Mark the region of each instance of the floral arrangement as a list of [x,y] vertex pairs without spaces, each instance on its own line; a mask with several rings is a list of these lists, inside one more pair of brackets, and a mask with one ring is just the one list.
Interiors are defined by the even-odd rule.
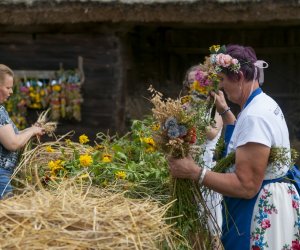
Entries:
[[[153,131],[153,137],[159,151],[163,152],[165,155],[180,158],[195,154],[195,150],[194,145],[196,142],[200,144],[204,142],[206,138],[206,128],[210,121],[208,117],[207,101],[202,99],[193,100],[191,96],[185,96],[188,100],[182,105],[182,99],[175,99],[168,98],[163,101],[161,93],[155,90],[150,85],[149,90],[152,94],[150,101],[154,105],[152,111],[157,130]],[[200,223],[198,211],[198,205],[203,199],[198,186],[195,182],[185,179],[172,179],[171,186],[171,193],[172,199],[176,200],[170,211],[170,216],[175,217],[183,215],[175,220],[183,235],[192,241],[191,236],[204,232]],[[196,155],[200,157],[201,152],[197,151]],[[196,245],[201,243],[196,242]]]
[[[269,156],[268,163],[272,165],[272,167],[275,167],[284,165],[293,166],[299,156],[298,152],[294,149],[290,149],[278,147],[271,147]],[[218,159],[216,164],[212,170],[212,171],[216,172],[223,173],[230,169],[235,162],[235,152],[231,152],[225,157]],[[219,146],[219,149],[217,146],[216,151],[217,155],[220,155],[220,151],[223,151],[224,145],[225,144]]]
[[58,74],[58,79],[52,87],[52,91],[50,97],[50,101],[51,113],[52,119],[57,120],[61,118],[74,119],[81,122],[81,104],[83,100],[81,93],[81,83],[79,75],[75,72],[71,71],[60,71]]
[[172,156],[176,158],[181,158],[186,156],[189,154],[191,145],[196,142],[196,133],[195,120],[191,112],[188,112],[182,104],[180,99],[174,100],[170,98],[163,100],[161,93],[155,90],[150,85],[149,90],[152,93],[151,102],[154,106],[152,109],[153,116],[155,121],[155,123],[158,128],[157,130],[153,132],[153,137],[156,144],[159,149],[167,155]]
[[214,91],[218,90],[219,80],[220,82],[219,78],[216,73],[210,69],[211,70],[202,69],[201,71],[200,69],[196,71],[195,75],[195,79],[193,83],[191,84],[190,89],[190,94],[194,102],[195,101],[196,102],[200,99],[198,98],[203,99],[203,97],[207,97],[210,91]]
[[22,96],[22,92],[15,84],[13,88],[13,93],[14,93],[4,104],[5,107],[7,111],[10,115],[10,117],[15,124],[19,129],[25,129],[27,125],[26,116],[27,111],[27,107],[25,99]]
[[220,72],[225,69],[228,69],[233,72],[238,73],[241,66],[239,61],[236,59],[227,54],[226,53],[226,48],[223,44],[223,46],[218,45],[214,45],[209,48],[209,49],[211,53],[210,58],[211,63],[214,67],[214,69],[216,72]]
[[26,117],[28,116],[28,109],[41,110],[51,108],[51,119],[56,121],[61,118],[66,119],[74,119],[80,122],[81,118],[81,104],[83,100],[81,93],[81,81],[79,75],[74,71],[58,71],[56,79],[36,79],[24,78],[17,80],[14,86],[14,93],[5,104],[5,106],[11,117],[11,118],[19,129],[24,129],[27,125]]
[[142,121],[137,120],[133,121],[130,132],[122,137],[106,135],[102,133],[96,134],[96,139],[93,144],[86,134],[81,135],[73,142],[67,135],[53,142],[45,142],[32,151],[24,153],[20,163],[20,168],[24,168],[20,175],[25,176],[26,180],[35,184],[31,176],[31,171],[28,167],[38,165],[38,174],[41,181],[45,187],[51,187],[52,183],[59,182],[74,178],[79,181],[90,182],[94,185],[101,187],[113,186],[116,191],[128,191],[126,195],[133,198],[150,197],[165,204],[170,201],[169,190],[169,177],[167,163],[163,154],[158,151],[155,143],[152,137],[152,120],[146,119]]

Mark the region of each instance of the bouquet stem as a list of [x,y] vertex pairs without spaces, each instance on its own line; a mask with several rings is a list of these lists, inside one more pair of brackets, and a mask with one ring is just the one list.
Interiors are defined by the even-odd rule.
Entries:
[[175,219],[173,219],[172,223],[176,223],[175,226],[179,232],[184,238],[188,240],[189,245],[180,245],[180,249],[194,249],[203,250],[210,249],[207,247],[211,247],[211,242],[206,239],[210,239],[208,230],[202,224],[200,220],[199,211],[199,204],[204,202],[202,195],[198,186],[195,182],[190,180],[184,179],[172,179],[172,198],[176,200],[170,210],[170,217]]

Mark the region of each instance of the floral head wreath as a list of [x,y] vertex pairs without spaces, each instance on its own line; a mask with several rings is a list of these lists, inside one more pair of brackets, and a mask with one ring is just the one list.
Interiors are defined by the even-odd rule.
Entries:
[[209,48],[209,49],[211,53],[210,57],[210,61],[214,68],[214,69],[217,73],[222,71],[224,69],[228,69],[233,72],[238,73],[241,66],[239,61],[236,59],[227,54],[226,53],[226,49],[225,45],[222,46],[218,45],[214,45]]

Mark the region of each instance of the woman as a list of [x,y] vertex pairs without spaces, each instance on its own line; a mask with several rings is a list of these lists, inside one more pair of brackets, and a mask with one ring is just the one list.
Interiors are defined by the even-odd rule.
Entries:
[[246,249],[270,249],[274,250],[295,249],[300,246],[300,220],[299,195],[295,183],[285,178],[289,171],[289,165],[273,166],[268,164],[271,147],[277,147],[290,148],[289,135],[285,120],[281,110],[276,102],[262,91],[259,84],[262,75],[260,69],[262,65],[257,59],[253,48],[236,45],[229,45],[225,53],[211,55],[212,62],[219,75],[222,79],[220,84],[230,101],[239,105],[242,110],[236,119],[227,104],[222,91],[212,94],[216,99],[216,107],[223,119],[223,123],[226,125],[225,138],[229,139],[227,143],[227,154],[235,150],[235,164],[225,173],[215,173],[198,166],[190,157],[179,159],[169,158],[170,173],[175,177],[192,179],[205,186],[222,194],[224,199],[223,213],[222,240],[225,250]]
[[[220,234],[220,230],[222,226],[222,208],[221,204],[222,198],[220,194],[213,191],[201,188],[204,193],[204,198],[206,202],[206,206],[210,213],[207,219],[207,225],[210,232],[214,237],[213,244],[218,245],[218,241]],[[208,126],[206,132],[206,139],[204,143],[199,146],[203,149],[200,151],[202,155],[201,159],[206,167],[210,169],[215,165],[214,156],[214,152],[218,141],[221,135],[223,124],[222,118],[217,111],[214,115],[215,126]],[[202,64],[191,66],[187,71],[183,83],[183,94],[186,95],[196,96],[193,98],[203,98],[207,99],[207,94],[199,96],[201,94],[199,92],[194,90],[194,85],[200,86],[204,85],[208,78],[207,74],[207,70]],[[203,209],[200,205],[200,214],[203,214]],[[218,249],[218,247],[214,245],[213,249]]]
[[8,67],[6,65],[0,64],[0,199],[8,195],[12,195],[12,188],[10,184],[10,179],[13,171],[17,164],[19,152],[18,154],[18,150],[20,149],[28,142],[31,137],[36,136],[40,136],[44,134],[43,128],[37,126],[33,126],[19,132],[17,128],[10,118],[7,112],[2,104],[4,103],[13,92],[13,79],[14,75],[12,70]]

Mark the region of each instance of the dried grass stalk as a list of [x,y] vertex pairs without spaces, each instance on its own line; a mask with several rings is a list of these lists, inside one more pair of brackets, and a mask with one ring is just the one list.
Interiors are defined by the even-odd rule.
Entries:
[[50,110],[49,108],[48,110],[44,111],[40,114],[36,123],[39,126],[43,128],[48,136],[53,136],[55,131],[57,127],[57,122],[48,122],[48,120],[47,116]]

